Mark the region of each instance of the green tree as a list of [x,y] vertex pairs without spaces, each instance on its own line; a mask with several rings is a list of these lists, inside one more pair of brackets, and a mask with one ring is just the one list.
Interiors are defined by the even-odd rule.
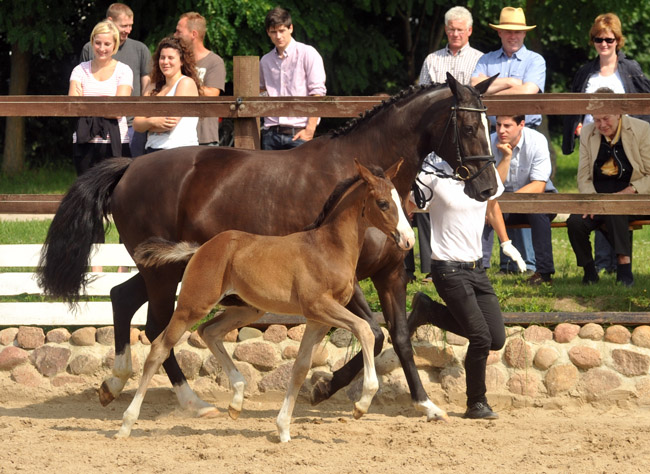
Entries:
[[[22,95],[27,94],[30,74],[30,66],[34,57],[39,60],[44,57],[61,58],[63,54],[71,50],[70,31],[76,28],[77,20],[82,17],[87,2],[76,0],[29,0],[17,2],[0,1],[0,33],[11,47],[10,60],[10,79],[8,91],[10,95]],[[8,174],[19,172],[24,168],[25,158],[25,119],[21,117],[9,117],[6,121],[2,171]]]

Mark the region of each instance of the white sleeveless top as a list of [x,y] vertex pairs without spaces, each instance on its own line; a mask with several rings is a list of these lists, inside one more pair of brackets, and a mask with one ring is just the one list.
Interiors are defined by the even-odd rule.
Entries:
[[[198,145],[198,136],[197,131],[198,117],[182,117],[176,126],[171,131],[159,133],[157,132],[148,132],[148,138],[146,144],[146,148],[161,149],[167,149],[185,146],[189,146]],[[182,76],[174,85],[167,96],[174,96],[179,82],[186,76]]]

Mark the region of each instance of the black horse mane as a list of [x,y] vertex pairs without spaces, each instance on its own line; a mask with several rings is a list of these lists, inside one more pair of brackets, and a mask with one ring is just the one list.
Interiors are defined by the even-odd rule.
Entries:
[[441,89],[447,86],[446,83],[440,84],[433,84],[418,86],[411,86],[408,88],[401,91],[388,99],[385,100],[371,109],[366,111],[357,118],[351,119],[343,126],[330,131],[329,134],[332,137],[336,137],[346,135],[360,125],[386,108],[398,102],[411,97],[415,95],[437,89]]
[[[359,174],[343,180],[338,183],[335,188],[326,201],[320,213],[314,222],[303,229],[303,231],[312,230],[321,226],[325,220],[331,213],[342,196],[349,188],[361,179]],[[385,178],[384,172],[380,167],[374,166],[369,166],[368,168],[372,173],[374,175],[381,178]]]

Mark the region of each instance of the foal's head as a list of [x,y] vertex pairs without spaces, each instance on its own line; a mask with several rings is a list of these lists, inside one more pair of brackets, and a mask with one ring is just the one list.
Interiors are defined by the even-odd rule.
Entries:
[[404,159],[401,159],[385,172],[385,176],[377,176],[355,159],[355,163],[360,176],[368,185],[368,192],[365,204],[364,215],[373,227],[377,228],[392,238],[401,249],[408,250],[413,247],[415,239],[412,228],[404,213],[399,196],[391,181],[396,176]]

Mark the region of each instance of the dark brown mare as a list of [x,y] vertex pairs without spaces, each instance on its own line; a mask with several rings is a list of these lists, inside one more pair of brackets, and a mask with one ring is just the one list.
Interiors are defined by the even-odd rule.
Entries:
[[[140,244],[135,251],[135,262],[145,267],[165,265],[171,262],[187,262],[177,306],[167,327],[153,342],[145,363],[141,382],[132,402],[124,413],[122,426],[115,437],[127,438],[137,420],[149,382],[185,332],[208,315],[211,309],[227,295],[235,295],[247,305],[227,306],[224,311],[202,325],[198,332],[229,376],[234,388],[243,379],[223,345],[223,338],[230,330],[257,320],[267,311],[285,314],[304,315],[308,322],[292,372],[285,399],[276,422],[281,442],[290,441],[290,422],[297,395],[310,367],[313,351],[332,326],[350,330],[360,341],[364,363],[363,391],[354,408],[354,417],[359,418],[366,413],[378,386],[373,353],[374,337],[369,325],[344,307],[352,297],[356,280],[355,271],[368,226],[373,226],[392,239],[401,250],[409,250],[415,242],[414,233],[403,211],[399,196],[391,182],[401,166],[401,160],[385,173],[378,169],[373,172],[357,163],[359,175],[339,183],[325,205],[316,222],[306,230],[284,236],[262,236],[234,230],[224,231],[202,245],[183,242],[177,243],[155,238]],[[241,400],[236,387],[229,411],[235,419],[241,411]]]
[[[132,255],[136,246],[151,237],[202,243],[224,230],[235,229],[262,235],[284,235],[301,230],[313,220],[338,182],[355,174],[354,156],[363,164],[387,169],[398,156],[405,160],[394,184],[402,200],[406,197],[426,155],[433,151],[447,161],[466,182],[465,192],[474,199],[485,200],[496,191],[496,177],[490,146],[485,109],[480,98],[491,82],[490,78],[475,88],[459,84],[449,75],[448,86],[413,88],[395,96],[340,131],[313,140],[291,151],[263,151],[200,147],[179,148],[154,153],[132,160],[115,158],[90,169],[76,181],[63,200],[49,230],[41,261],[40,284],[48,294],[76,302],[87,278],[88,257],[93,243],[103,231],[104,218],[110,211],[125,246]],[[131,317],[140,306],[149,301],[145,334],[153,341],[169,322],[174,309],[176,289],[185,265],[177,263],[155,268],[139,267],[139,273],[111,291],[114,315],[116,354],[112,377],[103,382],[99,398],[105,405],[120,393],[132,372],[129,341]],[[415,367],[406,320],[406,280],[403,265],[404,252],[379,232],[368,230],[357,268],[357,279],[371,278],[377,290],[392,341],[403,368],[415,406],[432,419],[446,415],[429,400]],[[189,387],[172,353],[163,365],[182,405],[200,415],[215,408],[199,399]],[[360,353],[328,380],[321,380],[313,389],[312,403],[322,401],[350,382],[363,365]],[[374,334],[376,355],[382,349],[383,335],[358,285],[347,308],[370,323]]]

